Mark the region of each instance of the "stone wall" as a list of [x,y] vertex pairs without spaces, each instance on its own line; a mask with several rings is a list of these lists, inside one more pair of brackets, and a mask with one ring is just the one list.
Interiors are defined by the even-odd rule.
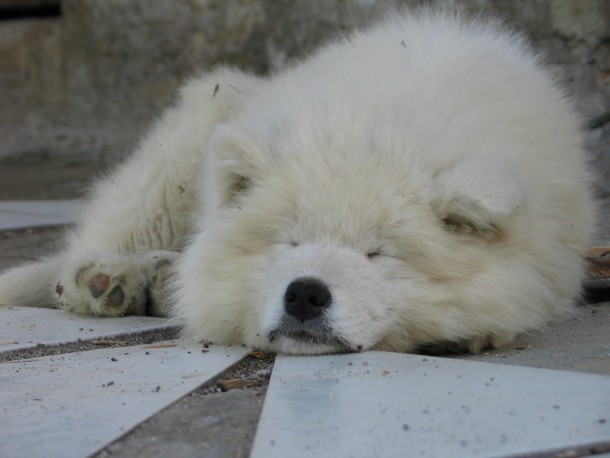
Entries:
[[[55,17],[7,19],[0,22],[0,158],[31,153],[83,155],[96,160],[122,155],[127,151],[149,120],[170,102],[177,86],[192,73],[223,61],[260,73],[283,68],[290,59],[308,54],[326,37],[376,18],[388,7],[421,4],[425,1],[368,0],[61,0],[61,15]],[[564,75],[586,120],[603,124],[600,117],[610,111],[610,2],[606,0],[466,0],[466,7],[499,15],[530,35],[537,46],[545,50],[550,63]],[[610,124],[591,130],[589,141],[602,175],[610,169]],[[16,3],[20,0],[0,0],[0,4]]]

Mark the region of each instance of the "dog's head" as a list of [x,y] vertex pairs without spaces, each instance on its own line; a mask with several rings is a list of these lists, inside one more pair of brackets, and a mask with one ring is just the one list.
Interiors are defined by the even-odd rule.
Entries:
[[472,336],[504,318],[497,304],[519,297],[518,288],[533,292],[541,278],[513,252],[527,229],[528,211],[523,180],[509,163],[489,162],[477,157],[444,165],[405,152],[406,145],[392,141],[385,131],[345,137],[303,131],[269,137],[245,128],[218,126],[209,146],[210,157],[204,168],[203,213],[199,231],[179,264],[176,313],[194,336],[220,342],[240,342],[274,351],[301,354],[378,349],[408,351],[423,342]]
[[449,14],[439,23],[410,21],[404,26],[395,21],[321,50],[315,57],[277,75],[248,96],[242,110],[223,125],[216,126],[205,147],[201,216],[197,233],[179,265],[175,312],[194,336],[222,342],[239,342],[290,353],[315,353],[376,348],[409,351],[420,343],[446,339],[500,338],[541,325],[557,310],[565,310],[577,293],[582,275],[580,257],[591,232],[592,211],[576,119],[569,107],[514,34],[504,34],[475,20],[469,27]]

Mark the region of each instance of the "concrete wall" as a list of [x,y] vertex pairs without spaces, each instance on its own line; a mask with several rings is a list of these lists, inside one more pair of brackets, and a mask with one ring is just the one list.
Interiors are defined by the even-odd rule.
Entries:
[[[388,6],[420,4],[424,1],[374,0],[62,0],[60,16],[43,19],[17,19],[0,21],[0,158],[31,153],[84,155],[97,160],[124,154],[149,120],[170,102],[178,84],[192,73],[220,62],[226,62],[261,73],[283,68],[290,59],[307,54],[325,37],[376,18]],[[580,109],[588,121],[610,111],[610,0],[470,0],[465,2],[468,8],[485,10],[504,17],[531,36],[535,43],[547,51],[549,60],[563,74],[576,95]],[[603,174],[610,168],[610,125],[591,131],[590,146]]]

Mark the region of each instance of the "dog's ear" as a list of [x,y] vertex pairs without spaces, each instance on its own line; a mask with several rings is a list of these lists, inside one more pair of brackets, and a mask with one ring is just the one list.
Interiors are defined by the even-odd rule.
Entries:
[[507,163],[482,159],[461,163],[455,167],[438,173],[435,178],[435,195],[433,199],[433,208],[447,229],[455,232],[478,234],[493,238],[499,237],[514,222],[525,215],[526,193],[520,173],[513,167]]
[[206,156],[204,163],[204,200],[213,206],[227,206],[235,202],[240,195],[246,193],[258,177],[264,162],[264,152],[268,146],[263,137],[246,128],[223,124],[216,127],[210,138],[205,152]]

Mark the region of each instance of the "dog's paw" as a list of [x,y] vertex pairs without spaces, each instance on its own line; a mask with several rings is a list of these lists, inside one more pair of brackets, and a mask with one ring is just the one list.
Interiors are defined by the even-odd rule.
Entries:
[[57,290],[59,306],[68,311],[78,313],[114,317],[134,314],[143,315],[146,307],[146,281],[144,275],[130,262],[129,258],[118,256],[115,259],[89,263],[76,269],[75,282],[66,282],[61,285],[61,294]]
[[474,354],[478,354],[485,350],[494,349],[500,349],[506,347],[515,340],[515,334],[505,334],[503,335],[488,335],[476,337],[466,341],[465,344],[469,353]]
[[168,285],[173,274],[172,266],[179,256],[179,252],[167,251],[153,251],[142,256],[141,261],[141,269],[146,278],[148,286],[148,295],[149,301],[146,308],[146,315],[152,316],[163,317],[167,316],[167,311],[166,302]]

